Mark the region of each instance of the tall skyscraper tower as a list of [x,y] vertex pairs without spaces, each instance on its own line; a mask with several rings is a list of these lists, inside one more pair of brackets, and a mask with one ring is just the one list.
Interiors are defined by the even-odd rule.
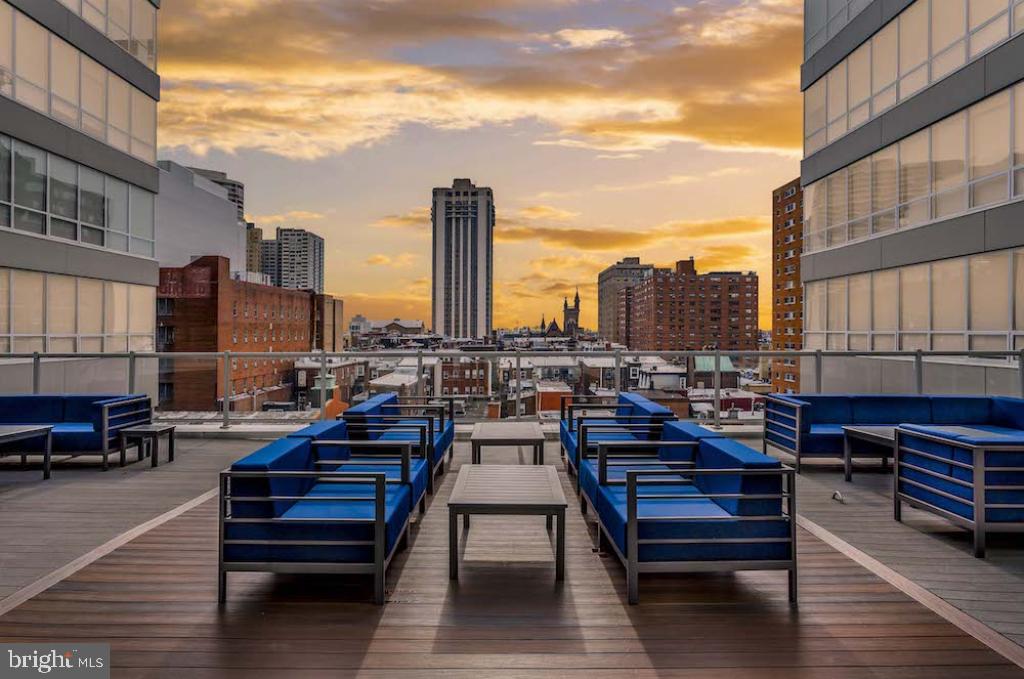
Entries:
[[432,215],[433,237],[432,260],[432,319],[434,332],[450,337],[483,338],[491,334],[493,326],[493,236],[495,221],[494,195],[490,188],[476,186],[468,179],[455,179],[452,188],[435,188],[433,192]]
[[639,257],[627,257],[602,271],[598,277],[598,332],[603,339],[613,342],[627,344],[629,339],[620,332],[622,321],[620,314],[620,291],[624,288],[631,287],[643,279],[652,275],[654,270],[653,264],[642,264]]
[[313,290],[321,294],[324,289],[324,240],[319,236],[303,229],[280,228],[276,229],[276,240],[263,241],[261,249],[261,264],[262,272],[270,277],[272,284],[279,287],[292,289]]

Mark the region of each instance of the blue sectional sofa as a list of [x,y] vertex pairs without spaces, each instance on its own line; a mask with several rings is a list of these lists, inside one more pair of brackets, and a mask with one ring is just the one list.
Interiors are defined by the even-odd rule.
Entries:
[[900,521],[902,503],[937,514],[973,532],[975,556],[984,557],[987,532],[1024,532],[1024,399],[994,397],[981,398],[957,408],[950,422],[927,424],[903,424],[897,430],[894,517]]
[[414,463],[414,443],[410,441],[387,442],[334,438],[346,435],[345,423],[319,424],[269,444],[221,472],[219,509],[221,538],[217,592],[221,602],[225,601],[228,571],[265,571],[283,573],[364,573],[373,575],[375,602],[384,604],[386,570],[397,550],[407,544],[410,516],[418,503],[422,511],[427,463],[423,457]]
[[[773,395],[767,398],[763,436],[764,446],[771,445],[795,456],[797,473],[804,458],[843,458],[843,425],[884,425],[895,426],[904,424],[937,425],[952,425],[988,422],[994,415],[993,405],[998,401],[1018,401],[1018,399],[1001,399],[997,397],[971,396],[803,394],[799,395]],[[877,450],[879,456],[892,456],[891,448]]]
[[432,472],[429,476],[430,491],[433,492],[433,478],[435,473],[442,472],[446,454],[450,459],[453,452],[454,432],[454,420],[444,406],[436,406],[421,402],[412,403],[418,399],[400,399],[397,393],[391,392],[373,396],[364,402],[345,411],[340,418],[349,425],[348,431],[352,439],[360,439],[419,443],[426,437]]
[[[676,420],[675,414],[669,409],[637,394],[623,392],[617,397],[609,398],[583,397],[563,397],[560,410],[560,440],[562,453],[566,460],[570,473],[578,473],[580,450],[602,441],[622,441],[655,440],[661,437],[661,426],[666,422]],[[603,411],[614,410],[613,415],[596,416],[576,415],[582,411]]]
[[[54,395],[22,395],[0,396],[0,425],[28,425],[43,424],[52,425],[52,454],[79,456],[89,455],[102,457],[104,470],[109,468],[109,456],[119,452],[118,431],[123,428],[152,422],[152,405],[149,397],[143,395],[87,394],[58,394]],[[9,455],[42,454],[44,444],[42,439],[16,443],[0,449],[0,456]]]
[[788,570],[790,601],[797,602],[797,568],[795,554],[795,486],[792,471],[774,459],[690,423],[668,422],[663,427],[661,440],[601,441],[596,458],[584,457],[580,463],[582,499],[594,509],[599,520],[601,548],[616,554],[626,567],[629,603],[638,603],[640,572],[690,572],[746,570]]

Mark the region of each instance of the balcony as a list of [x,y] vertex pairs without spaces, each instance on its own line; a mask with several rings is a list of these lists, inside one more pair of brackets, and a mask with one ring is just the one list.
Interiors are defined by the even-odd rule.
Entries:
[[[136,462],[103,474],[91,459],[57,462],[51,481],[41,481],[34,461],[23,470],[17,458],[0,459],[0,537],[6,549],[0,574],[0,634],[5,642],[73,639],[111,644],[116,674],[281,674],[395,676],[563,675],[765,677],[786,676],[1019,677],[1024,656],[1024,614],[1017,600],[1024,589],[1024,555],[1018,535],[992,535],[984,561],[973,557],[968,533],[927,512],[905,507],[902,524],[892,520],[892,475],[873,460],[857,461],[852,483],[843,480],[842,464],[831,459],[806,462],[797,478],[800,597],[797,609],[787,603],[785,574],[767,571],[642,575],[642,603],[628,606],[622,564],[600,548],[594,511],[584,514],[575,506],[576,484],[559,455],[557,408],[541,407],[533,374],[555,358],[583,368],[564,370],[573,392],[612,395],[618,390],[649,394],[687,419],[761,451],[764,410],[742,404],[738,391],[758,388],[747,375],[771,358],[786,359],[808,392],[861,391],[878,383],[878,392],[927,393],[982,386],[970,392],[1020,395],[1024,379],[1018,355],[989,353],[968,356],[826,352],[719,352],[701,390],[688,392],[684,408],[667,388],[637,382],[647,364],[685,369],[689,360],[717,352],[631,352],[541,355],[508,352],[482,356],[495,361],[492,394],[460,397],[466,414],[457,416],[453,466],[441,477],[423,515],[414,515],[408,549],[399,552],[388,571],[386,606],[375,606],[368,577],[233,573],[227,604],[217,605],[217,472],[277,436],[327,416],[312,408],[279,412],[226,408],[215,396],[218,384],[233,382],[232,360],[267,360],[268,355],[182,355],[23,356],[23,381],[7,388],[43,392],[71,386],[69,364],[98,366],[78,373],[102,376],[129,392],[149,390],[150,368],[213,376],[210,410],[174,411],[157,407],[157,419],[178,424],[177,459],[155,468]],[[456,584],[447,573],[447,503],[457,472],[470,458],[469,430],[494,412],[485,404],[534,402],[533,412],[518,417],[540,421],[547,436],[546,461],[557,469],[569,505],[566,581],[554,583],[550,535],[539,518],[480,516],[462,536],[462,573]],[[341,374],[346,360],[430,360],[431,353],[390,352],[374,354],[273,354],[271,365],[322,365],[325,373]],[[507,446],[487,454],[485,464],[528,464],[530,451]],[[793,458],[769,445],[766,450],[789,464]],[[308,388],[329,390],[330,380],[310,381]],[[588,374],[586,360],[600,369]]]

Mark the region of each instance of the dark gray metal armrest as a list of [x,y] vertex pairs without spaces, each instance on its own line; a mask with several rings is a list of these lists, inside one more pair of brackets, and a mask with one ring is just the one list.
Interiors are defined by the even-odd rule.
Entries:
[[[311,441],[311,446],[315,452],[318,447],[333,446],[343,446],[352,449],[370,449],[383,450],[399,448],[401,452],[401,483],[408,485],[411,481],[411,458],[414,442],[390,441],[329,440]],[[342,466],[346,464],[357,464],[346,460],[329,461],[322,461],[329,464],[338,464]],[[322,462],[318,459],[317,464]]]
[[[600,485],[609,485],[607,475],[609,463],[609,454],[612,449],[626,449],[627,451],[644,450],[658,451],[664,448],[691,448],[695,449],[699,446],[699,442],[693,441],[625,441],[623,442],[598,442],[594,444],[598,449],[598,459],[599,467],[598,472]],[[666,466],[674,469],[675,467],[686,468],[695,464],[695,462],[662,460],[653,454],[642,456],[631,456],[632,460],[643,459],[650,461],[644,463],[632,462],[626,464],[645,464]],[[583,453],[584,460],[587,454]]]

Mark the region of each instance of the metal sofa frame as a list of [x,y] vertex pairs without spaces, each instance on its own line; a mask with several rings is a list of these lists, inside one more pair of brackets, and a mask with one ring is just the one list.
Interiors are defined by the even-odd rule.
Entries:
[[[1024,491],[1024,485],[989,485],[986,481],[986,471],[1024,472],[1024,467],[994,467],[986,465],[986,452],[1024,452],[1024,446],[991,444],[981,446],[964,443],[937,435],[897,428],[894,455],[893,511],[895,520],[902,522],[902,503],[940,516],[973,533],[973,549],[975,557],[984,559],[986,548],[986,532],[1024,532],[1024,522],[989,522],[986,517],[986,509],[1024,509],[1024,503],[1002,504],[991,504],[986,501],[986,491]],[[906,444],[902,438],[907,435],[967,451],[973,459],[971,463],[948,459],[918,450]],[[972,518],[965,517],[900,491],[900,483],[920,488],[928,492],[971,507]],[[907,469],[960,486],[973,490],[973,500],[960,497],[911,479],[901,478],[901,469]],[[909,453],[953,467],[970,471],[973,478],[970,482],[907,462],[903,458],[903,453]]]
[[[235,471],[228,469],[220,473],[218,564],[218,603],[226,602],[227,572],[319,573],[334,574],[372,574],[375,604],[384,605],[386,596],[385,585],[386,572],[396,552],[407,546],[411,513],[405,520],[399,537],[390,551],[386,549],[385,490],[388,483],[409,483],[409,470],[413,444],[408,442],[344,441],[313,441],[310,446],[337,445],[369,449],[402,448],[401,480],[388,480],[384,473],[352,473],[341,471]],[[304,520],[273,518],[234,518],[231,513],[232,499],[243,502],[322,501],[376,502],[374,519],[338,518],[319,518]],[[225,525],[244,524],[374,524],[374,541],[254,540],[225,540]],[[225,544],[289,546],[293,547],[342,546],[374,548],[374,561],[363,563],[258,561],[224,561]],[[321,482],[351,484],[375,484],[374,498],[355,496],[233,496],[231,490],[232,479],[269,479],[273,478],[310,478]],[[366,462],[323,461],[323,464],[343,466]]]

